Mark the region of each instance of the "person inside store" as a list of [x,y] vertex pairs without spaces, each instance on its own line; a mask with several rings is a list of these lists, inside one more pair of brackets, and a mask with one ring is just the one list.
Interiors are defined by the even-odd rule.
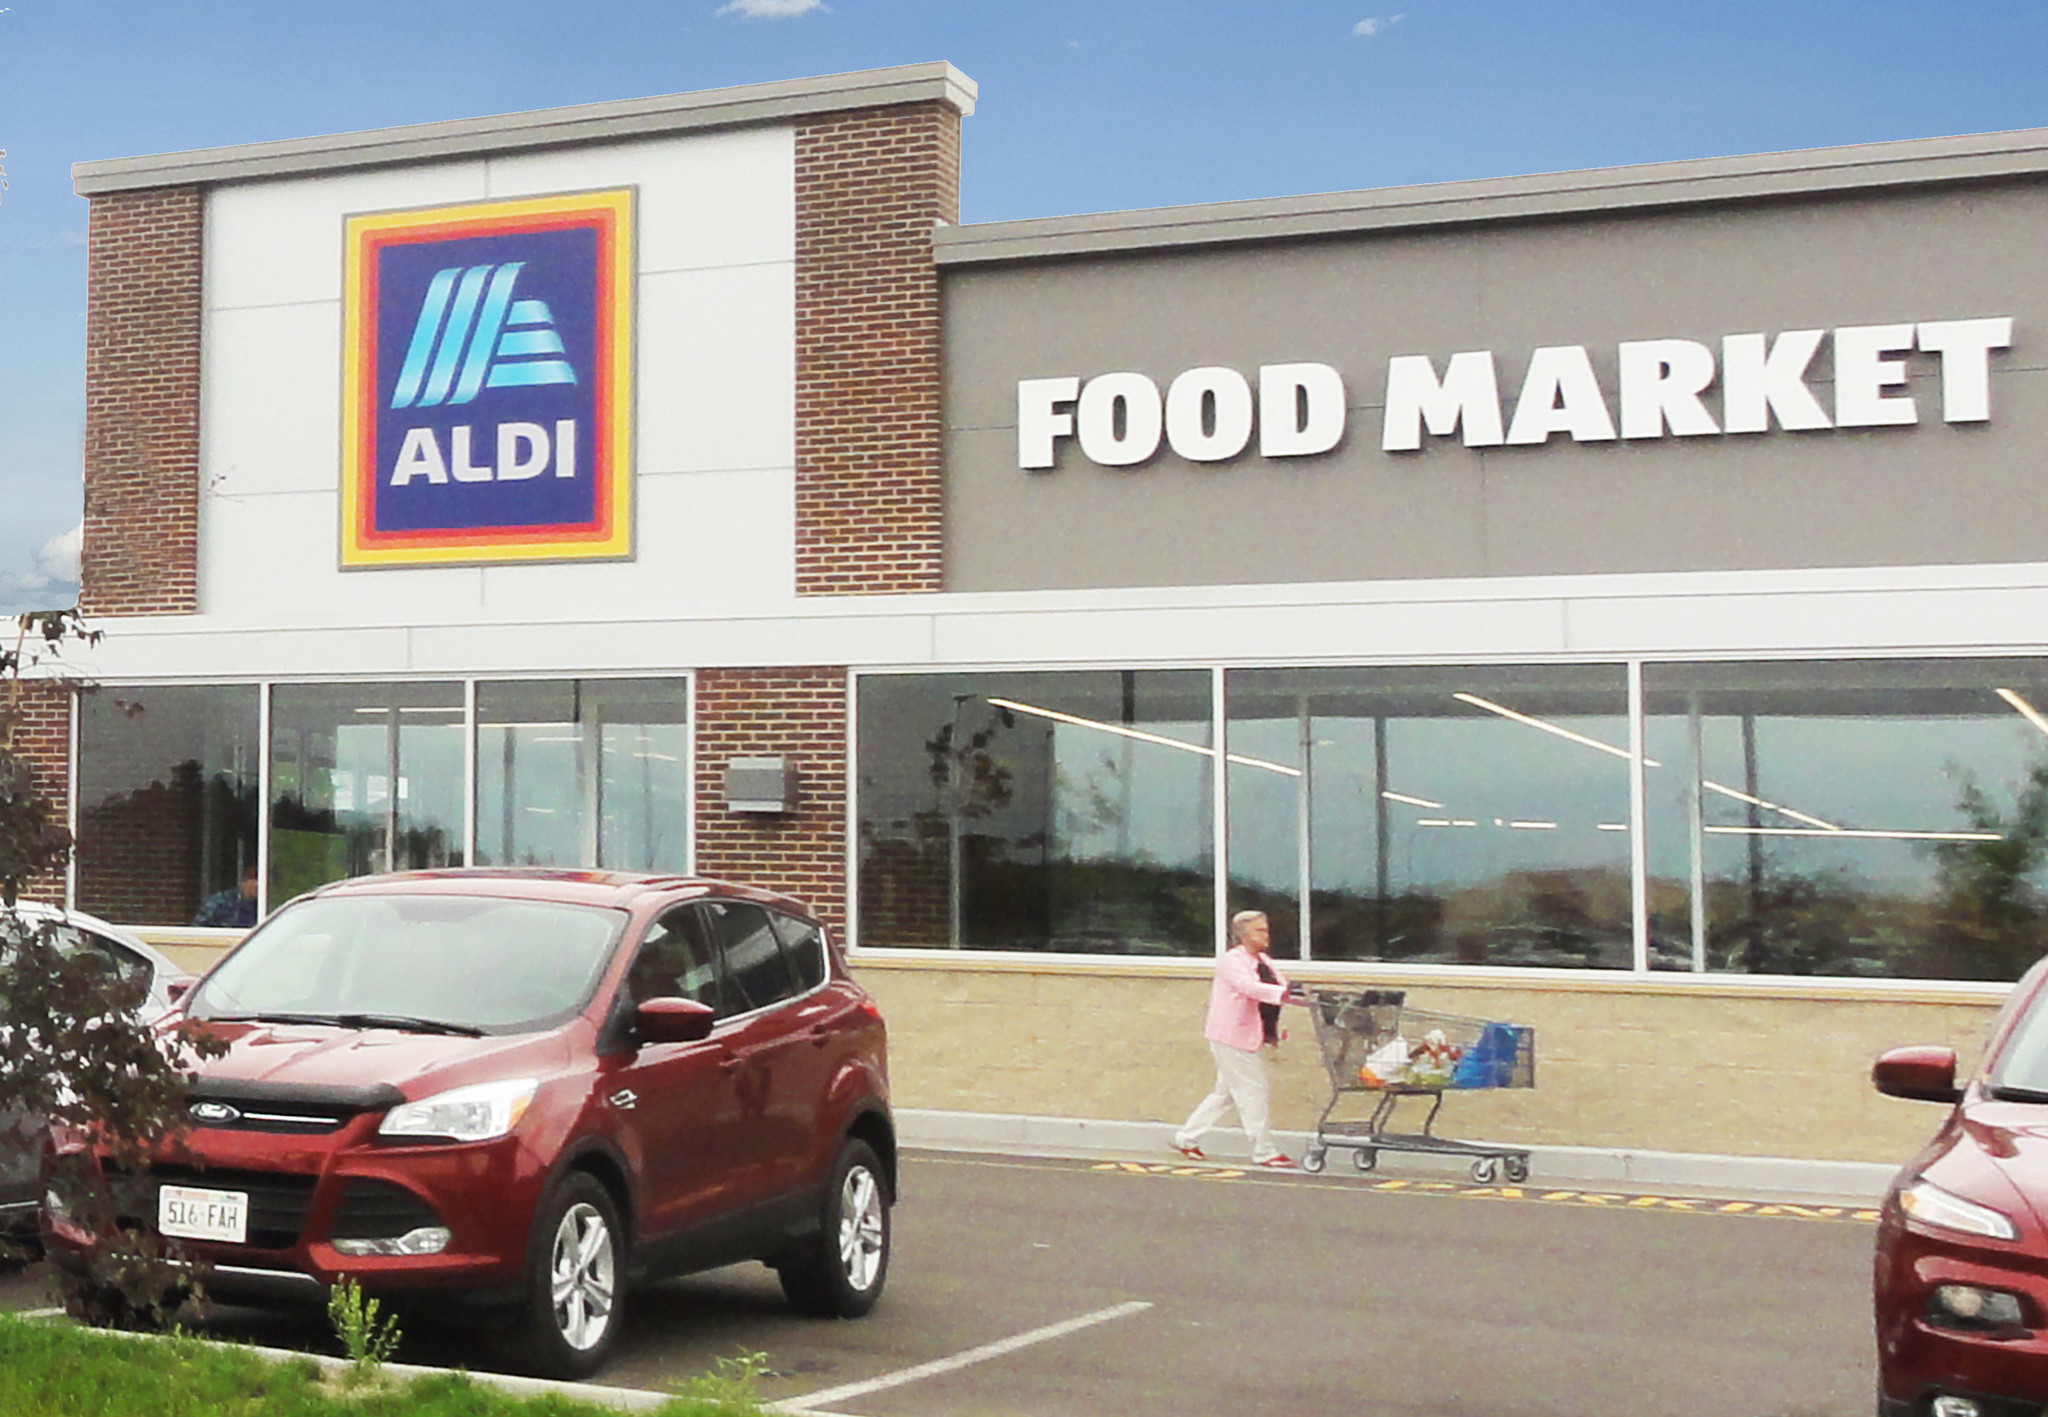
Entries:
[[1172,1139],[1175,1150],[1190,1160],[1207,1159],[1198,1142],[1233,1107],[1252,1145],[1254,1163],[1271,1169],[1294,1169],[1295,1161],[1280,1150],[1269,1124],[1269,1091],[1264,1050],[1279,1045],[1281,1004],[1304,1000],[1270,960],[1270,925],[1264,912],[1245,910],[1232,916],[1229,927],[1231,947],[1218,957],[1204,1032],[1216,1065],[1216,1082]]
[[258,870],[254,863],[243,866],[237,886],[214,893],[207,897],[192,921],[193,926],[248,929],[257,923]]

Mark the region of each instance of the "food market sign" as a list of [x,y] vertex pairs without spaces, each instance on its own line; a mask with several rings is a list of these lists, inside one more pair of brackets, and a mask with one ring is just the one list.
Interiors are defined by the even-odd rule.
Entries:
[[344,568],[627,558],[631,553],[631,408],[633,191],[621,189],[350,217],[345,228],[344,367],[340,561]]
[[[1578,443],[1915,425],[1936,418],[1948,423],[1982,423],[1990,419],[1990,366],[1993,353],[2011,348],[2014,320],[2006,316],[1727,335],[1716,348],[1690,339],[1625,341],[1614,349],[1615,397],[1602,388],[1589,349],[1582,345],[1546,346],[1531,351],[1511,404],[1505,397],[1497,358],[1489,349],[1456,353],[1440,364],[1431,354],[1396,354],[1385,367],[1379,447],[1389,453],[1420,453],[1434,440],[1457,438],[1468,448],[1542,446],[1561,434]],[[1070,441],[1087,460],[1109,468],[1141,465],[1165,448],[1192,462],[1222,462],[1252,452],[1271,459],[1328,453],[1346,438],[1350,402],[1343,373],[1327,363],[1302,362],[1261,365],[1251,375],[1223,365],[1189,369],[1161,387],[1136,371],[1026,379],[1017,384],[1017,461],[1024,470],[1052,469]],[[1927,355],[1939,371],[1938,393],[1910,389],[1913,355]],[[1824,346],[1829,352],[1830,382],[1816,380],[1815,367]]]

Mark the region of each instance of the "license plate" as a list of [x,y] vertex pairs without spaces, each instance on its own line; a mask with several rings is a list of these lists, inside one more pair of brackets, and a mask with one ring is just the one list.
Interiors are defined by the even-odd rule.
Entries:
[[158,1224],[159,1232],[168,1237],[242,1244],[247,1241],[248,1193],[166,1185],[160,1189]]

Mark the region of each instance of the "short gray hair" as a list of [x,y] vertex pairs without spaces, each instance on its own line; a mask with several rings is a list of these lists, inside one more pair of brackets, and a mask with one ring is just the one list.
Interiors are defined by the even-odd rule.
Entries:
[[1231,916],[1229,923],[1229,941],[1235,945],[1242,937],[1244,931],[1253,920],[1262,921],[1266,919],[1266,912],[1248,909],[1240,911]]

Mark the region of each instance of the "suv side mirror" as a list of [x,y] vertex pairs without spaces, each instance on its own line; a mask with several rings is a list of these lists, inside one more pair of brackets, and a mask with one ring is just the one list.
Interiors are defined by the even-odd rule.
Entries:
[[642,1043],[686,1043],[700,1041],[708,1036],[715,1021],[715,1012],[711,1007],[699,1002],[678,997],[660,997],[642,1001],[634,1011],[635,1037]]
[[1881,1094],[1898,1098],[1952,1104],[1960,1100],[1962,1093],[1956,1082],[1957,1055],[1953,1049],[1933,1046],[1914,1046],[1888,1050],[1876,1060],[1872,1069],[1872,1083]]
[[185,998],[191,991],[197,982],[193,979],[185,978],[169,981],[166,986],[166,997],[169,1002],[176,1003]]

